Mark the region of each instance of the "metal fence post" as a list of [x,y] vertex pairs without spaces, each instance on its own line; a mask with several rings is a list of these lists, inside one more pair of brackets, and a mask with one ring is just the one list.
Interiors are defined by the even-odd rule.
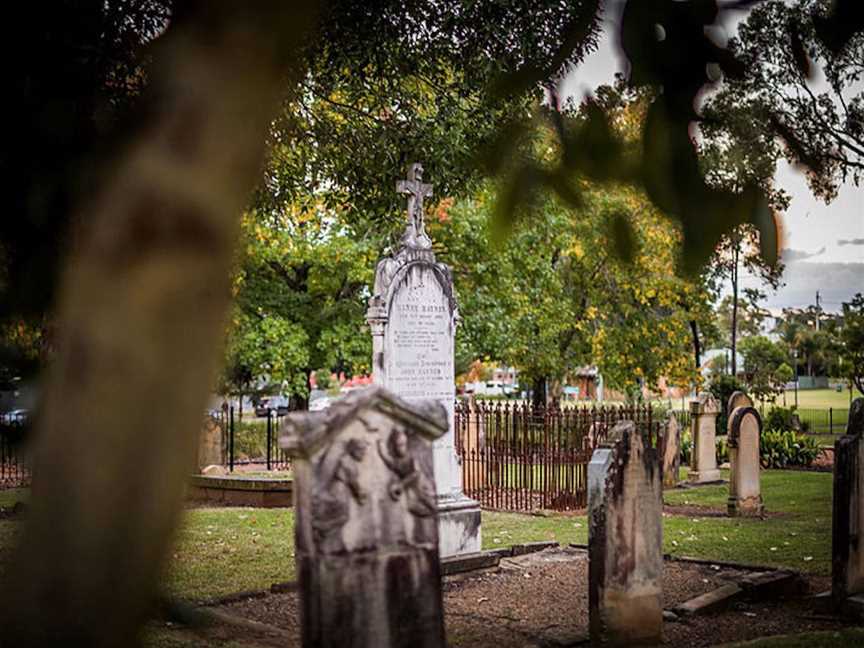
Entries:
[[230,408],[229,431],[229,472],[233,472],[234,464],[234,443],[235,435],[234,412],[234,408],[233,404]]
[[266,468],[269,472],[271,469],[271,455],[272,433],[272,418],[273,412],[269,408],[267,411],[266,436]]

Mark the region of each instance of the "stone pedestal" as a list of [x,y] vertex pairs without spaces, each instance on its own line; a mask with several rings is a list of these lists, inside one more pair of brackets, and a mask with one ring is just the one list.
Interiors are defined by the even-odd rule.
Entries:
[[645,445],[633,422],[625,421],[617,424],[610,433],[608,442],[594,451],[588,469],[589,571],[589,624],[592,645],[612,645],[623,646],[660,643],[662,639],[662,501],[661,464],[656,450]]
[[435,480],[437,491],[440,547],[442,557],[479,551],[481,511],[478,503],[465,496],[462,486],[462,470],[455,448],[454,419],[455,387],[454,362],[454,339],[458,313],[450,270],[445,264],[437,262],[423,224],[422,199],[431,195],[432,187],[422,182],[422,166],[413,164],[408,179],[397,184],[397,191],[408,196],[408,222],[399,247],[394,254],[381,260],[377,265],[374,288],[367,315],[373,339],[373,382],[385,387],[409,402],[430,399],[439,401],[447,412],[448,430],[433,446]]
[[832,600],[839,611],[846,611],[850,597],[864,594],[864,398],[858,398],[852,403],[846,434],[835,442],[832,532]]
[[306,648],[349,646],[356,648],[445,648],[445,641],[432,450],[432,442],[448,430],[445,408],[434,402],[410,404],[377,386],[341,398],[326,411],[289,414],[285,420],[280,442],[293,458],[295,497],[295,547],[301,599],[302,645]]
[[760,465],[760,440],[762,424],[760,415],[753,405],[751,399],[741,392],[735,392],[729,400],[728,441],[730,466],[729,496],[727,508],[730,516],[760,516],[763,511],[761,492]]
[[716,420],[720,410],[719,404],[710,393],[701,393],[698,400],[690,402],[692,447],[691,458],[691,467],[688,473],[688,481],[692,483],[702,483],[719,481],[721,476],[716,459]]

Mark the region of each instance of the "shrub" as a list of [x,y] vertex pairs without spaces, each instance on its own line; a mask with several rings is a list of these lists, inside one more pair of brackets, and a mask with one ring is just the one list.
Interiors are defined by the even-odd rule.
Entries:
[[718,465],[729,461],[728,444],[726,435],[716,436],[716,456]]
[[728,412],[726,410],[731,395],[736,391],[746,392],[745,386],[737,381],[734,377],[727,375],[719,375],[710,384],[710,391],[720,404],[720,412],[717,418],[717,433],[721,435],[726,433],[727,429]]
[[681,438],[680,460],[682,465],[689,465],[691,462],[692,449],[693,445],[689,430],[683,430]]
[[795,413],[793,408],[773,407],[768,413],[763,423],[763,428],[767,430],[788,431],[798,431],[794,420]]
[[783,468],[789,466],[810,466],[817,457],[821,451],[819,444],[814,438],[802,435],[790,430],[770,429],[762,432],[760,443],[761,464],[767,468]]

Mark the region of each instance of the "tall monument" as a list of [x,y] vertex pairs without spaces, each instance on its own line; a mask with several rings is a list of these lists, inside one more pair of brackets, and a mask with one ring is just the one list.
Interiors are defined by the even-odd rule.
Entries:
[[432,185],[423,182],[423,166],[415,163],[410,166],[407,179],[396,182],[396,190],[407,197],[407,223],[398,248],[392,255],[381,260],[377,265],[373,295],[370,300],[367,316],[373,338],[373,382],[384,386],[407,401],[436,399],[447,409],[448,431],[432,445],[439,525],[439,547],[442,557],[480,551],[480,508],[478,503],[465,496],[462,488],[461,469],[454,442],[454,403],[455,399],[454,338],[458,312],[450,269],[445,264],[437,262],[424,223],[423,200],[432,196]]

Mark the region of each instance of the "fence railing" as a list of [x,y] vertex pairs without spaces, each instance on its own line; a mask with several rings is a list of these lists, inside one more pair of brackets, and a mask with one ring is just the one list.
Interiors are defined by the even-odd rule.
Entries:
[[240,467],[246,470],[286,471],[290,469],[290,459],[286,452],[279,447],[278,438],[283,416],[272,410],[264,417],[240,418],[232,405],[222,420],[225,431],[225,450],[226,464],[231,472]]
[[620,420],[633,420],[651,446],[661,448],[663,441],[660,421],[654,421],[651,406],[565,407],[556,405],[545,408],[535,408],[530,405],[501,402],[457,403],[455,414],[455,444],[462,465],[463,489],[468,496],[479,501],[486,508],[504,510],[527,511],[541,509],[564,510],[580,509],[587,506],[587,467],[594,449],[606,441],[609,430]]
[[12,425],[0,425],[0,488],[10,488],[21,487],[29,485],[31,480],[30,468],[23,441],[24,436],[22,426]]
[[825,409],[796,409],[795,411],[799,418],[806,434],[819,435],[841,435],[845,433],[848,420],[849,412],[848,408],[831,408]]

